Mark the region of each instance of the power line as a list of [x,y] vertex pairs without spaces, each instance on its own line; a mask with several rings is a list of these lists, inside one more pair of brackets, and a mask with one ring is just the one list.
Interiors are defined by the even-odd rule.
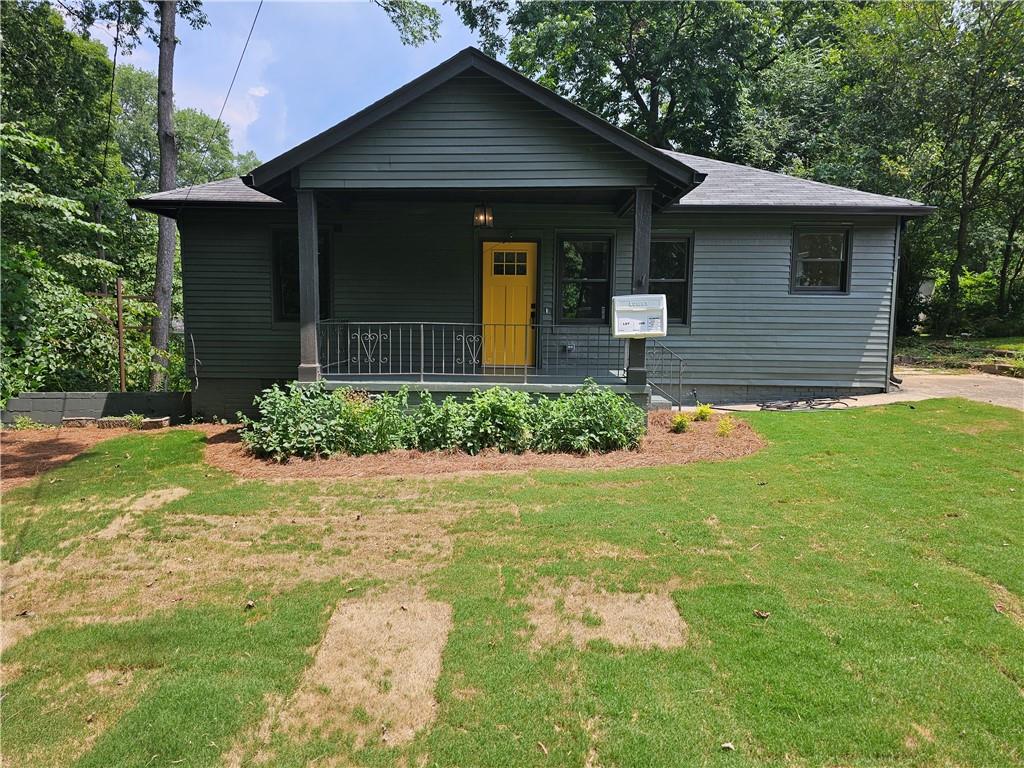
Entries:
[[113,46],[112,69],[110,83],[107,120],[104,144],[103,162],[101,168],[101,185],[106,179],[108,154],[111,134],[116,72],[122,20],[122,8],[120,3],[116,3],[117,13],[114,41]]
[[[249,44],[264,1],[260,0],[233,74],[216,120],[217,124],[221,124],[223,114],[232,91]],[[178,214],[182,210],[188,199],[192,189],[195,185],[194,181],[189,184],[184,198],[178,208]],[[212,134],[207,143],[197,154],[201,158],[207,153],[213,140]]]

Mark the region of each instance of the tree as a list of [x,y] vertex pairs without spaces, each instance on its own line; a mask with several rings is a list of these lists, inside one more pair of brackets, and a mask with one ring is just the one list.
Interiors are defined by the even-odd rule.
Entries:
[[858,151],[862,170],[940,206],[940,214],[927,224],[950,232],[945,246],[951,254],[935,331],[944,336],[956,322],[962,273],[973,261],[986,262],[973,238],[980,217],[991,213],[997,197],[991,193],[998,171],[1009,163],[1019,163],[1024,151],[1024,5],[977,0],[958,2],[875,3],[845,17],[847,27],[844,57],[847,132]]
[[728,157],[731,137],[738,126],[742,90],[753,75],[768,66],[790,42],[798,20],[808,11],[803,4],[780,2],[752,4],[736,0],[645,3],[619,2],[482,2],[478,0],[450,0],[466,25],[479,33],[484,48],[494,55],[505,49],[502,26],[509,30],[508,61],[513,67],[656,146]]

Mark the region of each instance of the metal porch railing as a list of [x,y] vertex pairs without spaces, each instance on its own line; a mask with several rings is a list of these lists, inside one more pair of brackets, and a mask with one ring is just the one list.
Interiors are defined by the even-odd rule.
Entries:
[[577,381],[590,377],[605,383],[624,381],[624,341],[612,337],[607,326],[428,322],[360,322],[329,320],[317,323],[321,374],[327,377],[348,378],[402,378],[419,380],[487,377],[500,381],[562,380]]

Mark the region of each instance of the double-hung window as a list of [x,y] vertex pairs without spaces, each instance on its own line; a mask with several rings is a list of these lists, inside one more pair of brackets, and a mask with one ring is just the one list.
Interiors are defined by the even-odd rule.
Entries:
[[[278,230],[273,233],[272,252],[272,273],[274,316],[275,322],[297,322],[300,318],[300,290],[297,229],[290,230]],[[320,319],[330,318],[331,306],[331,281],[329,235],[325,229],[318,232],[318,253],[319,273]]]
[[791,279],[792,292],[819,293],[846,293],[849,285],[849,229],[841,227],[799,227],[794,231]]
[[649,284],[649,292],[653,294],[664,294],[666,299],[668,319],[670,323],[689,324],[691,239],[681,237],[672,239],[656,239],[651,244],[651,254]]
[[564,235],[559,241],[557,276],[558,288],[558,320],[562,322],[599,324],[608,322],[611,287],[612,237],[604,235]]

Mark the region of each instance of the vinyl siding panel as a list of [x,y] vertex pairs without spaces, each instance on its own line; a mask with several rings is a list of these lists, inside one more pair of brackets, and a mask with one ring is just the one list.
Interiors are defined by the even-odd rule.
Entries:
[[[673,326],[664,342],[686,359],[686,386],[709,384],[811,387],[885,387],[896,218],[862,218],[852,224],[850,291],[848,295],[789,294],[792,216],[724,216],[665,214],[654,217],[654,235],[690,235],[694,240],[690,326]],[[632,215],[618,219],[607,206],[506,203],[495,205],[495,230],[475,230],[471,225],[472,203],[358,202],[347,207],[321,206],[320,225],[330,231],[332,254],[332,317],[348,321],[479,322],[482,240],[538,241],[538,321],[548,326],[556,321],[555,265],[558,236],[564,233],[600,233],[612,236],[615,253],[612,294],[630,293],[632,250]],[[274,228],[294,228],[295,212],[191,213],[181,222],[186,344],[191,372],[193,340],[202,378],[294,379],[298,363],[298,326],[274,322],[272,316],[271,245]],[[557,326],[548,354],[567,355],[558,338],[577,343],[577,355],[584,358],[588,343],[601,344],[605,370],[621,366],[621,343],[587,338],[578,325]]]
[[399,111],[300,166],[300,185],[310,188],[555,187],[632,186],[647,184],[647,165],[489,76],[467,73],[450,80]]
[[296,219],[294,212],[198,213],[185,215],[180,222],[185,331],[186,369],[191,377],[194,369],[193,350],[194,346],[201,388],[205,377],[229,378],[292,379],[296,376],[298,361],[298,323],[274,323],[271,278],[271,252],[272,234],[275,228],[294,228]]
[[896,223],[895,218],[861,218],[851,225],[850,293],[827,295],[791,294],[789,288],[793,228],[800,223],[836,222],[835,217],[737,216],[705,216],[666,214],[655,218],[655,233],[694,232],[694,254],[691,320],[689,328],[674,328],[664,343],[686,359],[686,384],[735,384],[777,386],[885,387],[888,366],[888,345]]

